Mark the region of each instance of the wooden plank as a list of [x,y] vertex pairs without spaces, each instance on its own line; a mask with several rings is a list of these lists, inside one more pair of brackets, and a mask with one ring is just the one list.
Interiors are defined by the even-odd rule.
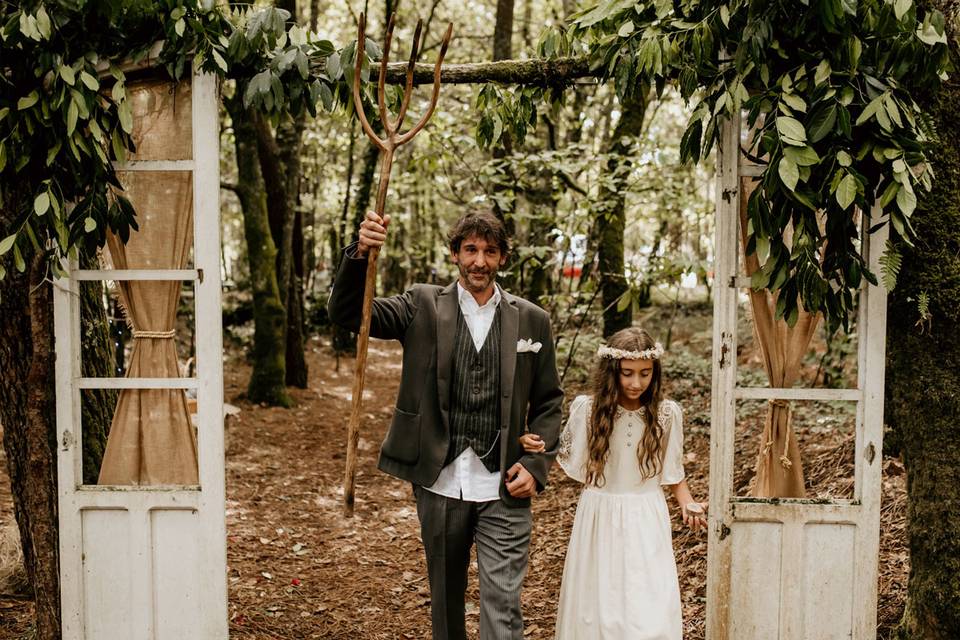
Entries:
[[762,175],[767,166],[767,165],[758,164],[747,161],[741,161],[739,165],[739,175],[746,177],[758,177]]
[[862,395],[862,391],[858,389],[799,388],[744,387],[736,387],[733,391],[735,399],[745,399],[760,400],[775,399],[804,401],[859,401]]
[[[712,354],[711,439],[709,494],[710,498],[708,537],[707,615],[706,636],[713,639],[729,639],[732,546],[731,527],[734,519],[731,506],[735,442],[735,399],[733,392],[736,382],[736,320],[738,291],[717,285],[714,290],[713,346]],[[727,282],[737,274],[738,252],[738,221],[740,201],[740,189],[738,174],[740,123],[727,121],[723,124],[718,147],[718,177],[716,186],[715,265],[717,283]]]
[[202,621],[203,612],[201,606],[206,595],[203,591],[203,581],[201,572],[204,538],[201,534],[201,518],[197,510],[171,509],[153,509],[149,511],[151,527],[152,579],[151,587],[155,602],[153,625],[157,638],[191,638],[197,636],[197,630],[203,628]]
[[[80,374],[79,287],[75,281],[64,278],[54,281],[54,328],[57,346],[55,368],[56,399],[59,536],[62,635],[65,640],[81,640],[84,636],[84,617],[82,547],[82,524],[78,513],[69,503],[75,489],[82,481],[80,395],[71,382]],[[64,268],[68,270],[72,265],[65,260]]]
[[81,571],[83,583],[83,634],[79,637],[85,640],[111,640],[125,638],[142,638],[151,637],[135,631],[133,615],[135,574],[138,570],[135,561],[134,549],[141,541],[135,537],[134,517],[129,510],[121,509],[91,509],[82,512],[82,556],[84,560]]
[[784,523],[796,523],[801,524],[811,520],[823,522],[844,523],[856,522],[860,514],[861,506],[858,502],[850,500],[839,501],[835,500],[818,502],[810,499],[763,499],[737,498],[732,501],[732,512],[737,521],[776,521]]
[[[883,287],[871,285],[861,293],[860,305],[862,310],[859,344],[861,368],[859,374],[861,378],[860,385],[864,390],[861,406],[863,414],[861,427],[858,431],[855,453],[855,495],[859,496],[864,506],[857,537],[856,554],[857,577],[854,587],[855,606],[853,617],[853,635],[855,639],[873,640],[876,636],[877,578],[878,571],[882,462],[887,292]],[[864,243],[867,262],[876,274],[880,271],[880,261],[889,232],[889,226],[885,226],[866,237]],[[879,206],[874,205],[872,220],[880,219]]]
[[126,162],[114,162],[113,166],[116,171],[192,171],[196,168],[193,160],[133,160]]
[[202,274],[200,270],[182,269],[129,270],[77,270],[70,271],[69,276],[72,280],[83,281],[193,281],[202,280]]
[[[750,277],[742,275],[738,275],[727,281],[729,287],[743,289],[753,289],[752,280]],[[864,280],[864,287],[868,286],[868,283]]]
[[[782,539],[784,526],[778,522],[738,522],[734,522],[729,538],[736,541],[732,546],[731,571],[736,573],[737,579],[731,581],[729,594],[730,606],[734,613],[730,618],[728,637],[735,640],[758,639],[771,640],[784,637],[780,634],[781,603],[779,586],[783,577],[781,566],[783,551]],[[707,638],[721,638],[707,632]]]
[[220,259],[221,235],[220,221],[219,124],[217,78],[209,74],[196,74],[193,86],[193,155],[196,165],[194,176],[194,211],[195,265],[207,275],[195,287],[195,297],[198,393],[198,448],[200,481],[202,488],[200,496],[200,536],[203,546],[199,575],[203,578],[200,587],[204,596],[204,615],[197,636],[212,640],[226,640],[228,636],[225,499],[225,455],[223,421],[223,364]]
[[110,377],[94,378],[80,377],[75,379],[76,388],[81,389],[196,389],[200,386],[197,378],[122,378]]
[[854,606],[854,592],[855,572],[852,560],[856,554],[857,526],[852,524],[811,522],[804,526],[802,538],[802,567],[799,574],[804,579],[792,581],[801,589],[797,610],[802,612],[802,624],[794,637],[813,638],[828,640],[849,640]]
[[155,598],[152,587],[153,559],[151,551],[152,541],[150,526],[149,510],[140,508],[130,509],[131,515],[131,547],[130,560],[133,570],[131,589],[131,609],[126,613],[132,619],[136,637],[156,639],[153,626]]
[[167,486],[143,487],[136,486],[124,487],[88,485],[74,493],[67,504],[78,513],[85,510],[106,509],[132,509],[144,512],[154,509],[197,509],[200,503],[199,486]]

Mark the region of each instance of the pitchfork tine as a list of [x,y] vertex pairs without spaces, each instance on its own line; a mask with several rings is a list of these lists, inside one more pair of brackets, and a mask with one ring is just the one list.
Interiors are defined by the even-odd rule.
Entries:
[[362,65],[365,55],[365,15],[361,12],[358,24],[358,34],[357,45],[355,55],[355,69],[353,81],[353,93],[356,110],[363,129],[366,134],[380,150],[386,151],[385,141],[376,134],[366,117],[362,104],[360,92],[360,81],[362,69]]
[[389,113],[386,108],[385,103],[385,94],[386,74],[391,44],[395,23],[395,14],[391,14],[387,29],[380,67],[379,77],[377,87],[377,99],[380,115],[384,128],[387,137],[393,134],[396,130],[390,122]]
[[441,66],[447,50],[452,33],[453,24],[450,23],[444,37],[440,52],[436,61],[434,72],[433,90],[430,101],[429,107],[418,123],[408,132],[398,138],[396,145],[398,146],[404,144],[414,137],[426,124],[432,115],[436,107],[439,95],[440,87]]
[[406,76],[406,81],[403,98],[396,125],[395,130],[399,131],[405,118],[413,90],[413,84],[414,70],[419,51],[423,44],[421,34],[423,23],[422,19],[418,21],[413,40],[412,49],[408,64]]

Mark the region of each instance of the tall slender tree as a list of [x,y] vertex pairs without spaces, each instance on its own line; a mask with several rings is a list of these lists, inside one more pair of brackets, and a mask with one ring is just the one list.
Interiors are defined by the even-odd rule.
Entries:
[[621,114],[609,142],[605,176],[601,183],[599,207],[595,214],[597,246],[597,279],[603,307],[603,336],[607,337],[632,324],[632,305],[623,303],[625,295],[629,289],[625,271],[624,236],[626,220],[626,206],[627,184],[634,162],[632,155],[633,140],[642,132],[647,103],[646,96],[624,99],[621,103]]
[[292,406],[292,401],[286,390],[286,313],[282,301],[276,265],[277,249],[270,229],[266,190],[259,160],[256,121],[259,116],[254,110],[243,106],[241,97],[235,96],[224,101],[230,115],[235,139],[238,174],[238,181],[234,188],[242,207],[253,298],[254,319],[253,368],[247,391],[250,401],[282,406]]

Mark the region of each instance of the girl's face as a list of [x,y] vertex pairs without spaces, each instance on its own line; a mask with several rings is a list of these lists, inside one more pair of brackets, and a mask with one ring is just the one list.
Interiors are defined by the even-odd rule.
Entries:
[[618,379],[621,404],[632,405],[627,408],[635,408],[639,403],[640,398],[649,386],[653,378],[654,366],[653,360],[632,360],[624,359],[620,361]]

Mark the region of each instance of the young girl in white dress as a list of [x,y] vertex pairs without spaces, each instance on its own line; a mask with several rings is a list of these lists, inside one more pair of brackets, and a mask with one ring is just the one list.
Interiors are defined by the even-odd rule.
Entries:
[[[682,412],[677,402],[661,398],[661,347],[642,329],[629,328],[616,333],[597,353],[599,360],[595,376],[593,395],[574,398],[560,441],[559,464],[570,477],[586,485],[579,500],[564,567],[555,637],[559,640],[682,640],[682,623],[680,593],[673,550],[669,511],[661,486],[669,486],[682,511],[684,523],[696,530],[706,526],[705,505],[694,501],[684,478]],[[527,451],[539,451],[543,444],[530,433],[520,439]]]

